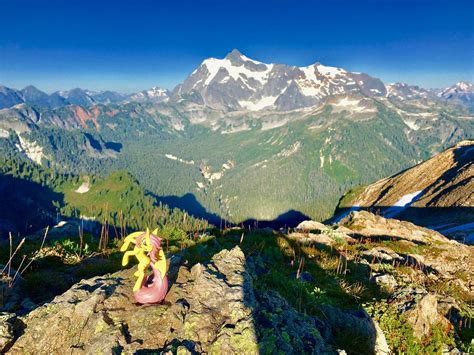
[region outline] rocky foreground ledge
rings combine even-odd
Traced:
[[[388,348],[382,333],[365,312],[347,313],[328,306],[327,311],[332,315],[325,321],[299,313],[274,291],[256,292],[252,287],[252,273],[256,272],[256,266],[246,259],[238,245],[231,250],[223,250],[214,256],[209,263],[194,265],[190,270],[175,257],[170,266],[170,279],[175,279],[163,305],[143,306],[135,304],[131,290],[133,286],[132,269],[82,281],[51,302],[40,307],[21,319],[10,319],[9,321],[23,327],[23,332],[10,348],[9,353],[62,353],[67,350],[73,353],[141,353],[154,352],[173,353],[182,351],[186,353],[254,353],[267,350],[279,350],[289,353],[338,353],[331,343],[334,331],[343,324],[357,328],[376,345],[379,353],[388,353]],[[10,330],[13,342],[13,326]]]
[[[10,353],[61,353],[69,350],[73,353],[108,353],[148,351],[161,352],[184,350],[191,352],[214,352],[255,353],[260,349],[254,318],[266,313],[275,314],[266,330],[298,339],[302,349],[311,349],[314,353],[331,352],[331,348],[318,330],[318,320],[297,313],[275,292],[257,296],[252,289],[252,276],[244,255],[238,246],[231,250],[224,250],[215,255],[208,264],[195,264],[190,270],[174,257],[170,269],[171,279],[175,279],[163,305],[141,306],[134,303],[132,292],[133,282],[132,269],[82,281],[50,303],[40,307],[18,322],[23,324],[24,332],[10,349]],[[292,351],[284,341],[275,338],[275,347]]]
[[[326,226],[317,222],[305,222],[298,230],[287,235],[272,233],[261,235],[256,243],[245,249],[239,234],[233,246],[221,249],[206,261],[191,265],[184,256],[175,255],[170,258],[169,275],[171,287],[163,304],[148,306],[136,305],[132,293],[134,268],[79,282],[66,292],[22,317],[5,313],[0,316],[0,348],[14,354],[69,353],[250,353],[282,351],[286,353],[338,353],[362,342],[365,353],[388,354],[396,343],[399,331],[387,328],[394,324],[406,330],[404,322],[410,325],[410,336],[424,341],[437,332],[452,333],[455,326],[466,323],[466,305],[473,294],[473,248],[450,240],[437,233],[410,223],[387,219],[364,212],[354,212],[337,226]],[[271,275],[270,266],[294,268],[282,254],[290,246],[297,252],[305,257],[307,270],[311,270],[310,262],[326,270],[318,275],[307,271],[296,277],[288,272],[283,284],[294,290],[310,289],[318,310],[309,315],[306,311],[298,312],[293,298],[293,307],[281,292],[256,286]],[[348,309],[333,302],[338,284],[348,289],[341,294],[357,298],[374,285],[384,290],[367,308]],[[261,253],[260,243],[266,240],[278,241],[277,254]],[[332,272],[331,260],[345,260],[347,271],[341,272],[338,263]],[[443,351],[456,353],[457,349],[452,343],[442,343]],[[351,273],[361,275],[357,282],[348,285]],[[357,293],[358,285],[362,291]]]

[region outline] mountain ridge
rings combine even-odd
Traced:
[[[474,243],[474,227],[471,223],[474,219],[474,140],[465,140],[425,161],[419,164],[394,175],[348,193],[339,204],[339,209],[346,210],[369,209],[373,211],[377,210],[382,215],[393,218],[409,220],[417,224],[437,230],[451,237],[456,237],[469,243]]]

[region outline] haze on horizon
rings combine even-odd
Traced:
[[[93,90],[109,89],[124,92],[134,92],[156,86],[172,89],[208,57],[223,57],[235,47],[248,57],[268,63],[280,63],[303,66],[317,62],[350,70],[364,72],[381,79],[386,83],[400,81],[427,87],[445,87],[461,80],[474,81],[474,3],[470,1],[422,1],[395,0],[385,1],[365,0],[356,4],[348,1],[250,1],[228,2],[207,0],[200,2],[187,1],[159,3],[151,0],[127,1],[90,1],[0,0],[3,10],[0,14],[3,29],[0,34],[0,84],[17,88],[32,84],[47,92],[81,87]]]

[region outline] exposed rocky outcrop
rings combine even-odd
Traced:
[[[339,242],[353,243],[356,240],[349,235],[353,233],[350,229],[343,226],[338,226],[334,229],[327,226],[320,222],[309,220],[302,222],[296,227],[296,231],[289,234],[289,238],[296,241],[301,244],[304,245],[320,244],[332,247]]]
[[[414,207],[469,207],[474,205],[474,195],[473,191],[474,181],[474,141],[462,141],[455,146],[418,165],[391,177],[379,181],[367,187],[350,202],[359,206],[372,207],[394,206],[404,196],[417,191],[421,192],[409,206]]]
[[[389,274],[385,274],[381,273],[382,274],[375,274],[371,277],[370,281],[374,282],[382,288],[390,292],[394,290],[398,285],[397,281],[396,281],[395,277]]]
[[[327,226],[320,222],[309,220],[299,223],[295,230],[310,231],[319,231],[324,230],[328,227]]]
[[[436,332],[449,335],[455,327],[469,319],[469,315],[460,316],[462,309],[471,309],[469,303],[474,297],[474,248],[447,238],[434,230],[418,226],[409,222],[386,218],[364,211],[351,212],[336,225],[330,227],[315,221],[306,221],[299,225],[295,232],[289,234],[287,239],[309,248],[317,248],[326,247],[339,253],[341,260],[361,265],[366,265],[370,271],[369,281],[385,293],[387,298],[386,302],[392,310],[394,318],[400,316],[409,326],[413,336],[425,343]],[[339,309],[331,311],[327,320],[333,330],[344,324],[349,324],[352,329],[360,328],[360,324],[364,323],[364,317],[359,314],[360,318],[355,322],[351,313],[343,312]],[[370,335],[380,334],[375,347],[377,353],[390,353],[384,334],[375,320],[371,319],[362,329],[376,329]],[[387,325],[394,321],[385,319],[383,325],[387,331]],[[457,351],[454,347],[446,346],[444,350]]]
[[[376,355],[390,354],[390,350],[388,346],[384,335],[378,324],[364,311],[344,311],[329,305],[322,305],[321,310],[324,314],[325,320],[331,328],[335,334],[332,335],[347,338],[354,337],[353,341],[357,342],[359,344],[354,344],[354,347],[359,346],[364,349],[373,349]],[[351,333],[347,333],[349,329]],[[358,351],[354,349],[356,353]]]
[[[333,232],[329,233],[318,233],[320,234],[312,233],[300,233],[297,232],[289,234],[289,238],[296,241],[301,244],[305,245],[322,244],[320,245],[332,246],[336,245],[340,241],[350,242],[354,241],[354,239],[342,233]]]
[[[414,335],[421,339],[424,336],[429,335],[434,325],[441,325],[445,330],[449,329],[450,325],[449,321],[438,312],[438,302],[437,297],[433,294],[427,294],[420,299],[416,306],[409,310],[407,314],[409,322],[412,323],[414,331]]]
[[[461,320],[459,316],[461,304],[474,298],[474,248],[447,238],[435,231],[407,222],[384,218],[364,211],[353,212],[339,223],[353,230],[351,237],[359,239],[366,249],[360,252],[360,256],[372,271],[371,281],[379,285],[389,293],[388,299],[390,304],[397,309],[397,313],[403,314],[413,329],[413,335],[419,339],[425,339],[431,335],[435,326],[447,335]],[[450,292],[454,292],[456,298],[449,296]]]
[[[101,277],[97,277],[78,283],[67,292],[35,310],[24,318],[25,329],[10,351],[14,353],[36,352],[55,353],[64,351],[94,353],[126,352],[131,353],[141,350],[150,350],[162,352],[186,351],[190,352],[241,353],[256,353],[262,346],[268,349],[272,346],[283,351],[326,353],[332,349],[318,329],[326,328],[319,319],[300,314],[290,307],[284,299],[274,292],[256,293],[252,287],[252,262],[247,260],[238,246],[229,251],[224,250],[215,255],[209,263],[195,265],[190,269],[185,265],[180,265],[179,258],[173,258],[170,267],[170,279],[175,279],[163,305],[139,306],[134,303],[132,292],[133,280],[132,269]],[[254,320],[265,318],[257,329]],[[273,334],[271,343],[263,334]]]
[[[461,271],[465,272],[468,276],[465,281],[465,286],[470,292],[474,292],[474,263],[474,249],[468,246],[445,237],[438,232],[403,221],[381,217],[365,211],[351,213],[339,223],[353,230],[352,237],[375,241],[396,241],[399,249],[406,252],[397,252],[387,247],[377,247],[363,252],[364,256],[393,264],[400,263],[419,266],[425,273],[432,273],[449,280],[454,279],[459,280],[457,273]]]

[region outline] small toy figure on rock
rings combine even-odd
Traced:
[[[150,233],[148,227],[146,231],[136,232],[132,233],[125,238],[124,243],[120,249],[124,253],[121,265],[125,266],[128,264],[130,256],[135,256],[139,262],[137,266],[138,270],[133,274],[138,278],[133,288],[134,296],[137,302],[143,304],[151,304],[161,302],[166,296],[168,289],[168,280],[166,274],[167,268],[165,255],[161,247],[161,239],[157,235],[157,229]],[[153,275],[152,281],[146,274],[149,268],[151,268]],[[128,250],[131,243],[134,244],[133,250]]]

